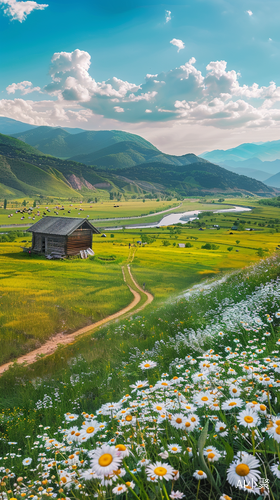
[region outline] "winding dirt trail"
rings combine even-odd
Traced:
[[[154,298],[152,294],[142,289],[135,280],[131,272],[130,265],[128,264],[122,267],[122,271],[124,280],[134,297],[132,301],[129,305],[115,313],[99,321],[77,330],[70,334],[59,333],[51,338],[39,348],[17,358],[17,359],[0,366],[0,375],[4,373],[9,367],[15,363],[29,365],[37,361],[39,356],[42,355],[46,356],[54,353],[59,346],[73,343],[76,337],[89,332],[92,332],[96,329],[118,318],[123,317],[132,310],[136,313],[143,310],[146,306],[152,302]],[[146,295],[147,299],[139,308],[136,308],[137,304],[141,301],[141,296],[137,289]],[[125,266],[127,269],[130,277],[133,284],[134,288],[128,284],[125,275]],[[133,261],[135,251],[132,256]]]

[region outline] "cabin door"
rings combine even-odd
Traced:
[[[46,242],[45,237],[42,237],[42,244],[41,249],[42,253],[45,253],[46,247]]]

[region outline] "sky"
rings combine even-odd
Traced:
[[[0,0],[0,115],[34,125],[77,127],[88,130],[118,129],[141,135],[164,152],[174,154],[201,153],[207,150],[231,148],[245,142],[256,142],[280,139],[280,0],[180,0],[164,3],[159,0],[108,0],[104,2],[92,0],[54,0],[34,1]]]

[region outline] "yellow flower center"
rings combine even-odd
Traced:
[[[238,475],[242,477],[249,475],[250,469],[247,464],[242,463],[238,465],[237,466],[235,470]]]
[[[126,421],[131,421],[132,420],[132,416],[131,415],[127,415],[125,418]]]
[[[172,447],[173,452],[174,451],[177,451],[177,447]]]
[[[111,464],[113,460],[113,458],[111,454],[104,454],[99,458],[98,462],[101,467],[105,467]]]
[[[197,470],[197,474],[200,476],[203,476],[204,472],[203,474],[203,471],[199,470],[198,472]]]
[[[147,363],[145,364],[144,365],[145,369],[146,368],[150,366],[150,365],[151,364]]]
[[[157,407],[156,405],[156,410],[160,411],[161,409],[162,411],[162,407],[158,405]]]
[[[207,396],[203,396],[201,399],[201,401],[208,401],[209,398]]]
[[[231,402],[230,401],[229,406],[235,406],[236,404],[236,402]]]
[[[280,424],[280,420],[279,419],[275,421],[275,423],[278,427]]]
[[[266,406],[262,404],[260,406],[260,410],[263,411],[267,410],[266,409]]]
[[[209,453],[208,455],[208,459],[213,459],[215,456],[215,454],[213,453]]]
[[[154,469],[154,473],[158,476],[163,476],[167,473],[167,469],[163,467],[157,467]]]
[[[244,419],[245,422],[248,423],[252,423],[254,421],[253,417],[249,416],[245,416]]]
[[[181,422],[182,424],[182,419],[178,417],[176,420],[176,423],[180,424]]]
[[[196,420],[195,416],[194,418],[193,416],[191,419],[192,422],[195,422]]]
[[[237,389],[235,388],[233,388],[232,391],[233,393],[237,393]]]
[[[219,428],[220,431],[224,431],[225,427],[221,426]]]
[[[276,434],[280,435],[280,426],[277,426],[275,430]]]
[[[93,433],[95,429],[95,428],[91,426],[87,428],[86,432],[89,434]]]
[[[185,424],[185,425],[187,428],[191,426],[190,422],[187,421]]]
[[[66,477],[61,477],[61,482],[65,484],[67,481]]]
[[[119,451],[125,451],[127,449],[125,445],[121,444],[119,444],[115,446]]]

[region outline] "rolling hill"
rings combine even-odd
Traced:
[[[199,158],[192,155],[192,161],[195,157],[197,161],[183,165],[177,165],[177,166],[155,162],[151,163],[146,163],[125,169],[121,169],[113,173],[124,178],[136,181],[143,181],[153,183],[173,189],[182,194],[188,194],[202,192],[229,192],[238,190],[249,193],[264,194],[271,194],[272,190],[261,182],[251,178],[233,173],[213,164],[206,162],[201,162]]]
[[[99,189],[118,191],[125,194],[132,193],[146,194],[151,193],[164,196],[177,195],[183,196],[192,194],[196,195],[210,193],[242,192],[246,194],[256,193],[265,196],[273,195],[274,190],[260,182],[245,176],[238,175],[191,154],[180,156],[165,155],[141,138],[136,141],[129,140],[116,143],[91,154],[90,161],[94,161],[94,166],[71,160],[65,160],[44,154],[31,146],[15,138],[0,134],[0,193],[5,196],[36,195],[55,196],[65,198],[87,195],[94,190]],[[117,136],[104,133],[101,137],[113,140]],[[67,133],[59,129],[61,136],[67,137]],[[53,133],[54,129],[46,133]],[[43,138],[43,131],[41,126],[41,132]]]
[[[197,162],[197,156],[190,154],[179,156],[165,154],[156,149],[151,148],[133,141],[124,141],[102,149],[88,155],[82,155],[71,158],[71,160],[81,162],[88,165],[94,165],[103,170],[115,170],[124,169],[147,162],[155,162],[177,166]],[[200,159],[200,162],[206,162],[206,160]]]
[[[12,136],[32,146],[42,152],[48,154],[61,158],[70,158],[79,155],[87,155],[121,142],[129,141],[152,150],[159,151],[153,145],[141,137],[130,133],[119,131],[85,131],[74,134],[69,133],[66,129],[49,127],[44,126],[21,133]]]

